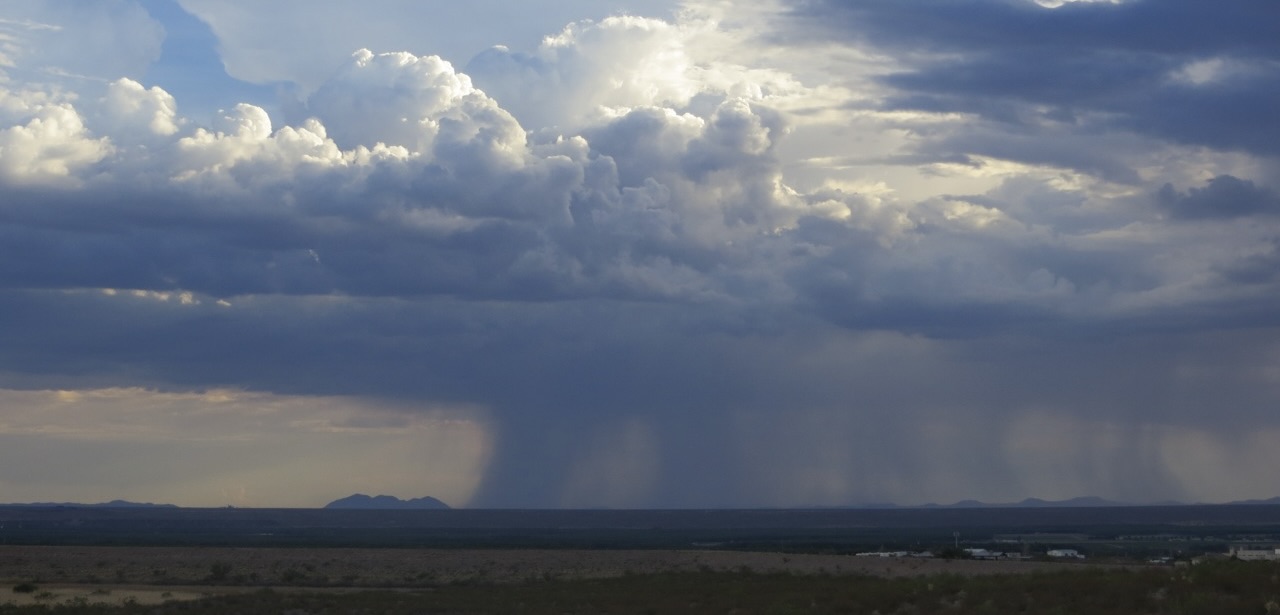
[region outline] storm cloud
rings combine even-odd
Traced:
[[[220,451],[257,450],[256,467],[215,460],[180,467],[218,494],[189,486],[165,496],[181,476],[133,477],[129,458],[115,464],[120,489],[144,499],[216,504],[230,483],[257,491],[237,503],[312,505],[365,488],[352,473],[273,495],[306,468],[264,451],[281,440],[291,455],[353,456],[376,468],[380,443],[394,442],[393,475],[377,484],[473,506],[786,506],[1094,495],[1134,501],[1272,496],[1278,364],[1274,124],[1258,102],[1275,89],[1280,50],[1260,25],[1276,10],[1265,2],[1071,3],[969,2],[812,2],[747,11],[697,2],[658,16],[619,15],[574,21],[525,49],[490,47],[464,64],[367,40],[325,69],[295,69],[308,49],[278,49],[244,91],[293,77],[276,102],[242,101],[205,118],[185,115],[185,102],[129,64],[81,67],[92,80],[45,70],[46,31],[86,20],[129,33],[135,22],[48,7],[2,18],[9,46],[0,84],[0,351],[0,386],[22,420],[0,421],[0,437],[61,454],[88,438],[84,463],[119,455],[119,441],[176,456],[163,442],[180,432]],[[236,27],[225,10],[195,2],[151,11],[145,32],[178,18],[210,22],[234,71],[261,24]],[[44,477],[0,476],[5,492],[41,494],[94,481],[61,464]],[[123,413],[124,399],[171,410],[135,416],[155,430],[113,430],[76,412]],[[138,51],[130,62],[172,63],[173,39]],[[247,428],[257,406],[275,413]],[[146,7],[121,1],[119,16]]]

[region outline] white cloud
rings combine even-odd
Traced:
[[[69,104],[49,104],[36,109],[30,119],[24,123],[0,129],[0,176],[17,184],[36,184],[77,185],[74,174],[107,156],[111,149],[108,140],[90,135],[77,111]]]
[[[471,97],[480,105],[490,105],[483,93],[477,91],[467,76],[455,72],[450,64],[436,56],[418,57],[405,52],[376,54],[362,49],[354,54],[349,63],[309,98],[308,109],[324,121],[336,142],[347,149],[361,144],[371,147],[378,143],[405,147],[416,153],[428,152],[440,130],[439,120],[447,115],[463,113],[464,99]]]
[[[157,141],[157,137],[168,137],[179,131],[179,122],[175,100],[169,93],[158,87],[145,88],[139,83],[130,79],[123,78],[109,84],[105,95],[98,105],[104,125],[101,129],[104,133],[112,135],[116,143]]]
[[[1046,8],[1059,8],[1065,5],[1069,5],[1077,2],[1086,3],[1103,2],[1111,4],[1120,4],[1126,0],[1032,0],[1037,4]]]
[[[465,63],[473,55],[493,45],[506,44],[518,48],[532,47],[546,33],[561,28],[565,23],[586,18],[598,19],[621,12],[664,17],[677,3],[673,0],[537,0],[513,4],[499,0],[477,0],[463,4],[442,2],[425,3],[414,0],[371,0],[358,5],[341,3],[319,4],[303,0],[280,0],[269,5],[241,0],[181,0],[182,6],[210,24],[221,41],[222,57],[231,76],[258,84],[279,81],[297,83],[307,93],[324,83],[355,49],[368,47],[386,50],[402,50],[418,55],[438,54],[455,63]]]
[[[269,155],[263,152],[269,147],[272,133],[271,121],[265,110],[252,105],[240,104],[232,111],[218,118],[217,126],[213,131],[200,128],[191,136],[181,138],[178,142],[178,149],[183,154],[178,179],[186,179],[199,171],[218,173],[228,171],[239,162]]]
[[[679,26],[662,20],[621,16],[607,18],[598,23],[580,22],[569,25],[557,35],[547,37],[533,54],[515,53],[504,47],[494,47],[476,57],[467,67],[485,90],[511,108],[522,121],[533,128],[557,126],[570,130],[597,114],[599,108],[621,109],[646,106],[682,107],[705,86],[695,78],[693,65],[684,48],[687,33]]]

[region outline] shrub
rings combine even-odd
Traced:
[[[226,579],[231,570],[231,566],[229,564],[222,562],[215,562],[210,567],[209,579],[213,581],[222,581]]]

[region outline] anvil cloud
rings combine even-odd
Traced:
[[[1280,10],[1267,0],[1075,2],[905,0],[582,4],[564,3],[534,19],[495,20],[491,12],[383,0],[360,12],[295,3],[112,0],[88,6],[33,0],[0,9],[0,462],[0,493],[17,500],[133,498],[186,504],[315,505],[358,490],[434,496],[465,506],[791,506],[1094,495],[1130,501],[1231,499],[1277,495],[1280,382],[1280,189],[1272,101],[1280,89],[1280,47],[1262,24],[1280,21]],[[208,72],[207,88],[183,72]]]

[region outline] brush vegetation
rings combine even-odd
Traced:
[[[262,590],[159,605],[126,604],[121,606],[63,605],[0,606],[0,613],[206,614],[243,613],[337,614],[342,613],[557,613],[729,613],[748,614],[823,613],[904,614],[915,613],[990,614],[1022,613],[1163,614],[1280,613],[1280,564],[1264,562],[1243,562],[1226,560],[1186,567],[1137,570],[1084,569],[1051,573],[981,576],[939,575],[891,579],[860,575],[801,575],[710,571],[627,575],[608,579],[553,579],[513,584],[457,583],[424,590],[374,590],[345,593],[287,590]]]

